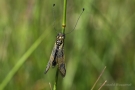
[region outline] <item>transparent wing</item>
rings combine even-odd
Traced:
[[[57,62],[56,60],[57,52],[57,45],[55,44],[51,54],[50,59],[48,62],[47,67],[46,65],[46,69],[44,73],[46,74],[51,66],[54,66],[52,67],[56,66]]]
[[[64,51],[61,47],[61,49],[59,49],[57,55],[58,67],[60,72],[63,77],[65,77],[66,73],[66,69],[65,60]]]

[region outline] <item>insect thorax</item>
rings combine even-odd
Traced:
[[[66,34],[58,33],[58,35],[56,37],[56,45],[60,46],[60,45],[64,43],[65,35]]]

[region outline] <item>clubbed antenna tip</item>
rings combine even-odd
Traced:
[[[83,12],[85,9],[86,8],[83,8]]]
[[[55,5],[56,4],[53,4],[53,8]]]

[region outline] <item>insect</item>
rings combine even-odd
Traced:
[[[50,68],[51,67],[56,67],[54,66],[58,65],[58,68],[62,76],[65,77],[66,73],[65,57],[64,54],[64,44],[65,34],[61,33],[58,33],[57,37],[56,35],[56,39],[51,55],[50,56],[50,60],[49,60],[47,65],[46,68],[45,72],[44,73],[46,74]],[[74,30],[76,26],[78,21],[84,10],[84,7],[83,10],[78,19],[77,20],[76,24],[75,25],[74,29],[69,32],[70,33]],[[55,4],[52,5],[55,6]]]
[[[57,33],[59,34],[56,36],[56,41],[53,49],[51,54],[50,59],[48,63],[46,68],[45,73],[46,74],[51,66],[53,67],[57,65],[58,63],[58,67],[60,72],[63,77],[66,75],[66,70],[65,63],[64,59],[65,61],[64,54],[64,47],[63,49],[64,45],[65,34],[61,33]]]

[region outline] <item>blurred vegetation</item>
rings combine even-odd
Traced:
[[[67,9],[67,23],[66,32],[72,30],[78,17],[81,12],[84,6],[85,10],[79,21],[75,31],[71,33],[66,35],[65,44],[64,51],[65,49],[65,56],[67,71],[66,77],[63,79],[59,74],[58,90],[90,90],[93,85],[98,77],[105,66],[108,66],[99,81],[96,85],[95,90],[97,90],[106,79],[108,81],[105,86],[102,87],[102,90],[134,90],[135,88],[135,38],[135,10],[134,12],[135,4],[135,0],[68,0]],[[56,33],[61,31],[62,16],[63,6],[63,1],[57,1],[25,0],[1,0],[0,3],[0,85],[5,78],[16,64],[20,58],[24,55],[39,37],[44,33],[44,39],[37,47],[28,57],[27,59],[12,78],[3,90],[50,90],[49,81],[53,87],[55,78],[56,68],[50,69],[48,73],[44,76],[44,71],[48,61],[55,41],[55,36],[58,34]],[[57,24],[53,25],[54,21],[52,13],[52,4],[56,3],[55,12],[56,23]],[[58,31],[53,30],[55,26]]]

